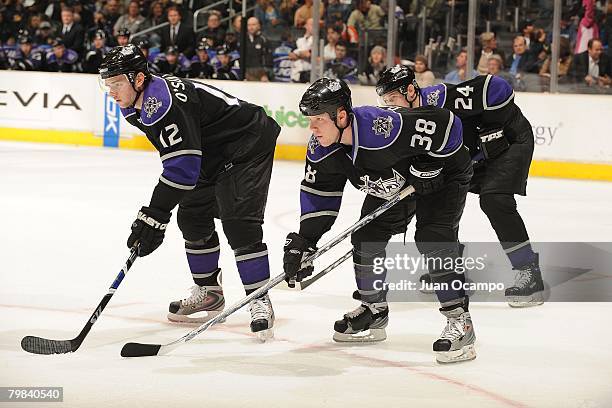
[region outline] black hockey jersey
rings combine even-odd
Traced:
[[[464,142],[474,157],[478,152],[477,141],[477,128],[503,127],[509,143],[520,143],[533,144],[533,138],[528,136],[526,131],[532,127],[514,102],[514,92],[511,86],[502,78],[491,75],[482,75],[456,85],[450,84],[441,84],[421,89],[421,99],[422,105],[429,105],[449,109],[461,118],[464,128]]]
[[[385,199],[391,198],[408,185],[409,168],[417,159],[440,163],[446,180],[457,178],[469,179],[471,163],[467,151],[463,146],[461,121],[450,111],[429,106],[410,110],[398,107],[376,107],[367,106],[354,108],[352,118],[353,146],[348,146],[337,143],[323,148],[313,135],[308,144],[304,178],[301,183],[300,200],[301,207],[300,234],[315,243],[331,227],[338,214],[345,184],[348,179],[354,187],[370,195]]]
[[[170,76],[162,77],[154,76],[143,92],[143,102],[141,111],[131,108],[121,109],[123,115],[129,123],[143,131],[149,140],[158,151],[163,165],[163,171],[152,202],[156,201],[156,207],[171,210],[180,200],[184,192],[192,190],[199,181],[213,180],[220,173],[236,164],[248,160],[274,147],[280,128],[272,118],[268,117],[262,107],[238,99],[210,85]]]

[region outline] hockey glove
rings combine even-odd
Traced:
[[[139,251],[138,255],[142,257],[151,253],[160,246],[163,241],[165,233],[171,214],[157,209],[146,207],[142,207],[131,227],[132,231],[127,241],[128,248],[132,248],[135,244],[139,243]]]
[[[410,168],[410,181],[415,190],[416,193],[420,195],[426,195],[435,192],[443,186],[444,182],[441,163],[419,162],[415,162]]]
[[[479,130],[479,145],[480,149],[484,155],[485,159],[492,159],[499,156],[509,148],[509,143],[504,134],[503,128],[490,128],[488,129],[483,129]]]
[[[284,254],[283,263],[286,281],[292,289],[294,286],[294,282],[299,282],[313,273],[314,269],[312,262],[303,263],[304,259],[316,251],[316,246],[312,245],[309,241],[300,235],[292,232],[287,236],[284,248]]]

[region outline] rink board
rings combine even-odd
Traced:
[[[7,71],[0,78],[0,140],[116,147],[124,149],[153,150],[146,138],[122,118],[117,105],[99,89],[96,75],[80,74],[60,74],[36,72],[15,72]],[[536,93],[518,93],[515,99],[531,123],[534,131],[536,147],[530,174],[536,176],[555,177],[612,181],[612,143],[609,138],[612,133],[612,121],[606,118],[612,110],[612,97],[599,95],[576,95]],[[305,153],[305,144],[309,136],[308,121],[297,110],[299,99],[307,86],[300,84],[215,81],[205,81],[242,99],[261,105],[282,127],[276,154],[276,159],[303,160]],[[352,86],[354,105],[377,104],[373,87]]]

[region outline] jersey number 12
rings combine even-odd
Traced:
[[[164,148],[170,147],[182,142],[182,137],[176,137],[179,130],[177,125],[173,123],[167,126],[161,131],[159,136],[160,142]],[[164,132],[167,134],[164,136]],[[165,139],[167,139],[167,143]]]

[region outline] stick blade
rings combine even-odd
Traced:
[[[161,345],[157,344],[152,344],[130,343],[126,343],[123,347],[121,351],[121,357],[134,357],[153,356],[158,355]]]
[[[64,354],[74,352],[79,346],[74,347],[73,341],[67,340],[54,340],[33,336],[25,336],[20,343],[23,350],[30,353],[47,355],[54,354]]]

